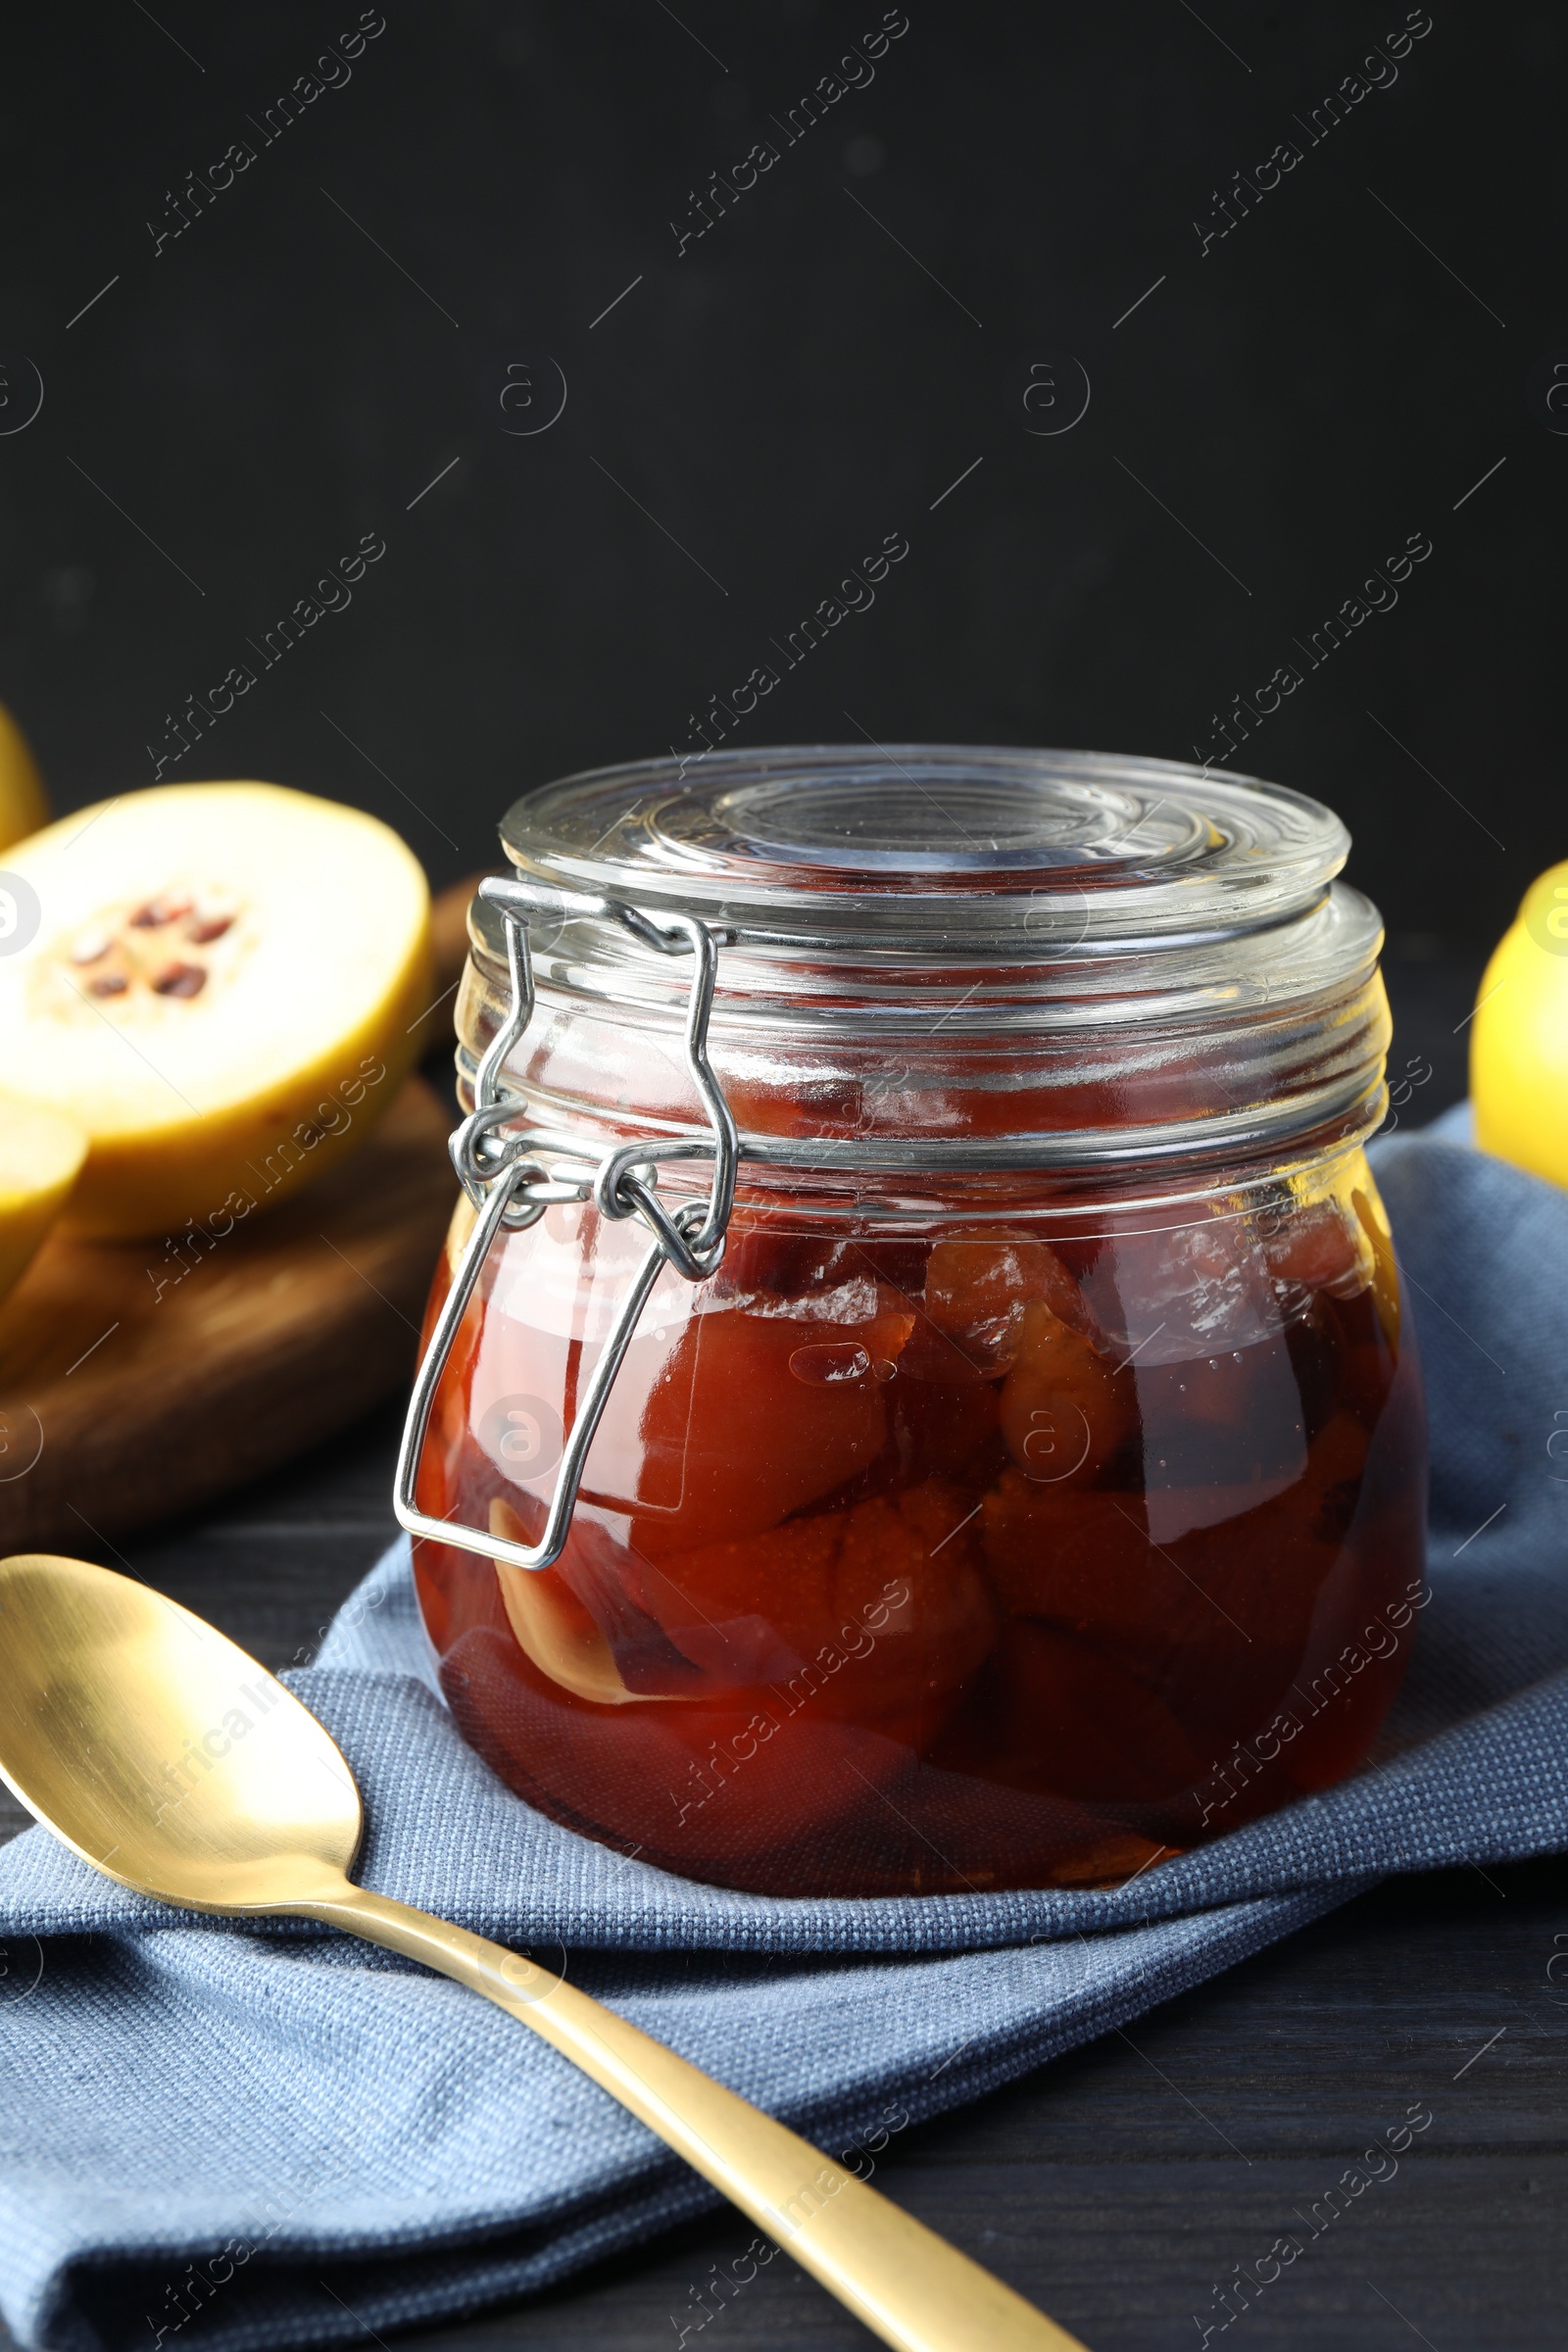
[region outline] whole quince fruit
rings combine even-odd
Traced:
[[[45,824],[49,811],[42,780],[27,742],[7,710],[0,706],[0,853]]]
[[[1476,1141],[1484,1149],[1535,1174],[1568,1188],[1568,860],[1549,868],[1533,884],[1483,975],[1472,1029],[1470,1068]]]

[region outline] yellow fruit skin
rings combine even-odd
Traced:
[[[1558,926],[1545,930],[1557,890],[1568,884],[1567,864],[1552,869],[1533,886],[1516,920],[1497,947],[1482,979],[1472,1030],[1470,1065],[1476,1138],[1482,1149],[1550,1181],[1568,1188],[1568,934],[1558,954],[1535,933],[1556,940]]]
[[[85,1132],[52,1109],[0,1095],[0,1301],[12,1290],[60,1213],[76,1181],[89,1145]]]
[[[0,705],[0,853],[46,823],[50,810],[42,781],[28,745],[9,712]]]
[[[215,1241],[222,1238],[247,1216],[294,1196],[357,1149],[388,1107],[419,1054],[419,1041],[410,1031],[430,1001],[432,963],[427,923],[387,996],[352,1035],[260,1101],[157,1132],[95,1139],[72,1199],[67,1222],[74,1231],[97,1238],[134,1238],[182,1232],[192,1221]]]

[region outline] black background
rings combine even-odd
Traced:
[[[782,682],[730,741],[898,738],[1067,744],[1188,758],[1217,742],[1211,715],[1293,661],[1305,681],[1230,762],[1327,798],[1355,831],[1352,874],[1385,907],[1396,956],[1464,956],[1496,936],[1534,873],[1567,849],[1559,769],[1560,547],[1568,450],[1526,394],[1531,368],[1568,351],[1559,126],[1567,28],[1560,9],[1444,7],[1384,85],[1312,144],[1312,113],[1407,16],[1403,7],[958,6],[909,0],[907,31],[792,146],[775,126],[884,11],[770,0],[433,5],[393,0],[347,79],[264,144],[265,113],[359,17],[354,7],[131,5],[12,14],[1,122],[8,208],[0,347],[36,364],[46,394],[36,420],[0,440],[0,679],[64,809],[151,780],[172,714],[248,661],[259,681],[165,776],[262,775],[357,802],[400,826],[440,883],[492,858],[495,820],[516,793],[570,768],[694,745],[691,717],[770,660]],[[911,545],[877,596],[790,671],[772,649],[890,531]],[[1398,596],[1314,670],[1296,647],[1415,532],[1434,544]],[[368,530],[386,556],[270,670],[247,651]],[[1071,431],[1032,435],[1008,370],[1072,354],[1089,376],[1090,408]],[[678,254],[692,194],[765,135],[783,152],[770,172]],[[1302,159],[1223,239],[1214,195],[1289,138]],[[235,139],[257,160],[154,252],[189,171],[205,175]],[[538,417],[558,399],[564,414],[529,438],[504,432],[496,368],[531,363]]]

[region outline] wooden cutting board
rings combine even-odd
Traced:
[[[0,1554],[32,1547],[78,1551],[94,1535],[104,1540],[196,1506],[326,1437],[410,1379],[424,1298],[458,1191],[446,1148],[449,1116],[430,1087],[412,1078],[361,1151],[292,1200],[239,1227],[182,1275],[162,1242],[105,1243],[51,1236],[0,1311]]]

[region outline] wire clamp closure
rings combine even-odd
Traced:
[[[458,1176],[477,1214],[416,1378],[399,1455],[394,1492],[395,1516],[410,1534],[528,1571],[551,1567],[564,1548],[594,1434],[645,1304],[665,1263],[693,1284],[708,1279],[721,1263],[735,1188],[739,1144],[735,1119],[709,1061],[707,1040],[719,948],[735,935],[683,913],[662,922],[629,903],[513,878],[486,877],[479,893],[503,917],[512,991],[512,1004],[476,1070],[473,1110],[454,1132],[450,1149]],[[637,1216],[652,1236],[578,1403],[540,1539],[532,1545],[425,1514],[416,1501],[416,1476],[434,1399],[465,1313],[498,1233],[532,1226],[552,1202],[590,1201],[612,1222]],[[662,955],[694,957],[684,1038],[686,1070],[712,1131],[701,1144],[624,1144],[564,1169],[546,1166],[525,1128],[526,1102],[503,1087],[504,1068],[528,1028],[536,1002],[527,929],[529,917],[573,917],[616,921],[641,945]],[[707,1200],[667,1207],[656,1192],[660,1159],[710,1155],[714,1172]]]

